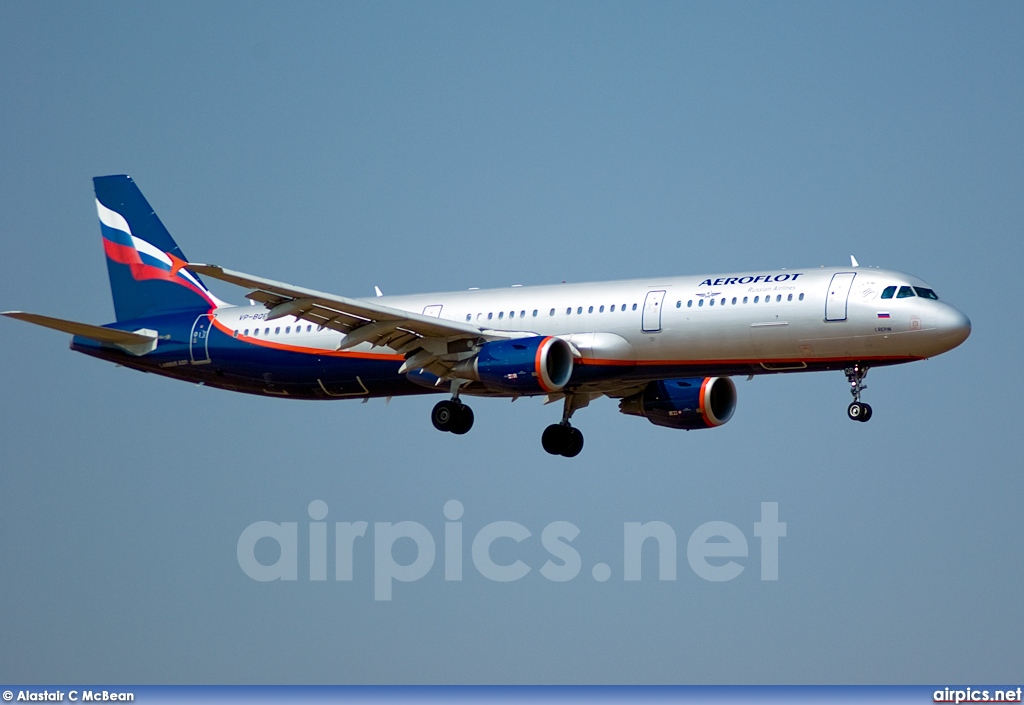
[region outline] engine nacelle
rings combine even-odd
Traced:
[[[558,391],[568,383],[573,371],[573,355],[569,344],[560,338],[547,336],[536,336],[524,338],[486,342],[474,357],[457,364],[453,371],[458,377],[480,382],[489,388],[501,391],[526,394]]]
[[[690,430],[720,426],[730,419],[736,409],[737,395],[734,383],[727,377],[710,377],[661,380],[649,383],[644,391],[621,400],[619,409],[622,413],[645,417],[653,424],[678,429]]]

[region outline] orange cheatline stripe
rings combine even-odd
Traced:
[[[619,366],[694,365],[739,364],[750,365],[780,363],[798,363],[802,362],[808,364],[826,362],[864,362],[898,360],[912,361],[922,359],[911,356],[895,356],[810,358],[732,359],[677,359],[645,360],[581,359],[577,364],[584,365],[607,366]]]
[[[236,339],[255,345],[268,348],[304,354],[313,354],[323,356],[346,358],[380,360],[401,361],[405,358],[400,354],[377,353],[368,353],[344,351],[338,351],[302,346],[284,344],[244,335],[240,333]],[[234,338],[234,332],[214,318],[214,325],[225,334]]]

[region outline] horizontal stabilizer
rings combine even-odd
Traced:
[[[136,354],[143,354],[154,349],[157,336],[155,331],[146,334],[129,332],[35,314],[16,311],[1,312],[5,316],[67,333],[84,337],[98,342],[116,345]]]

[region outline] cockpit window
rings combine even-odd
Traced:
[[[921,287],[913,287],[918,296],[927,299],[938,300],[939,298],[932,289]]]
[[[894,295],[896,291],[897,287],[895,286],[887,286],[883,291],[881,295],[881,299],[891,299]]]
[[[912,287],[908,286],[901,286],[897,294],[897,298],[903,298],[914,297],[915,295]]]

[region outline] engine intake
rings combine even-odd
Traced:
[[[644,391],[621,400],[620,412],[645,417],[653,424],[672,428],[690,430],[720,426],[730,420],[736,408],[737,394],[734,383],[727,377],[710,377],[661,380],[649,383]]]
[[[535,336],[509,340],[493,341],[484,344],[475,356],[457,364],[453,371],[458,377],[480,382],[489,388],[500,391],[528,393],[546,393],[560,390],[568,383],[573,371],[573,354],[568,342],[556,337]]]

